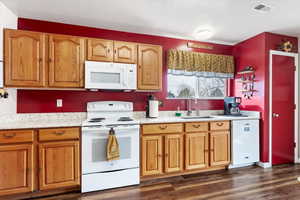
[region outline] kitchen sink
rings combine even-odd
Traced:
[[[214,118],[211,116],[184,116],[180,118],[184,119],[205,119]]]

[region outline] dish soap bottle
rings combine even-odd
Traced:
[[[182,116],[181,115],[180,108],[178,105],[177,110],[175,113],[175,116],[178,117]]]

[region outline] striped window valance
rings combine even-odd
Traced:
[[[175,75],[192,75],[204,77],[210,77],[229,78],[233,78],[234,74],[234,60],[233,56],[222,55],[203,53],[187,51],[177,50],[173,49],[168,51],[168,73]]]

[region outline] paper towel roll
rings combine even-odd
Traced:
[[[155,100],[150,100],[149,103],[149,117],[154,118],[160,117],[159,116],[159,101]]]

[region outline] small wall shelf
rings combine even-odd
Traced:
[[[245,67],[245,69],[239,72],[237,72],[237,76],[238,74],[240,78],[240,80],[236,81],[242,84],[242,88],[240,91],[245,99],[251,99],[254,95],[255,92],[259,92],[258,91],[254,89],[254,83],[258,81],[256,80],[255,79],[255,71],[252,66],[247,66],[249,67]]]
[[[248,74],[255,73],[255,71],[253,70],[248,70],[246,71],[242,71],[236,73],[238,74]]]

